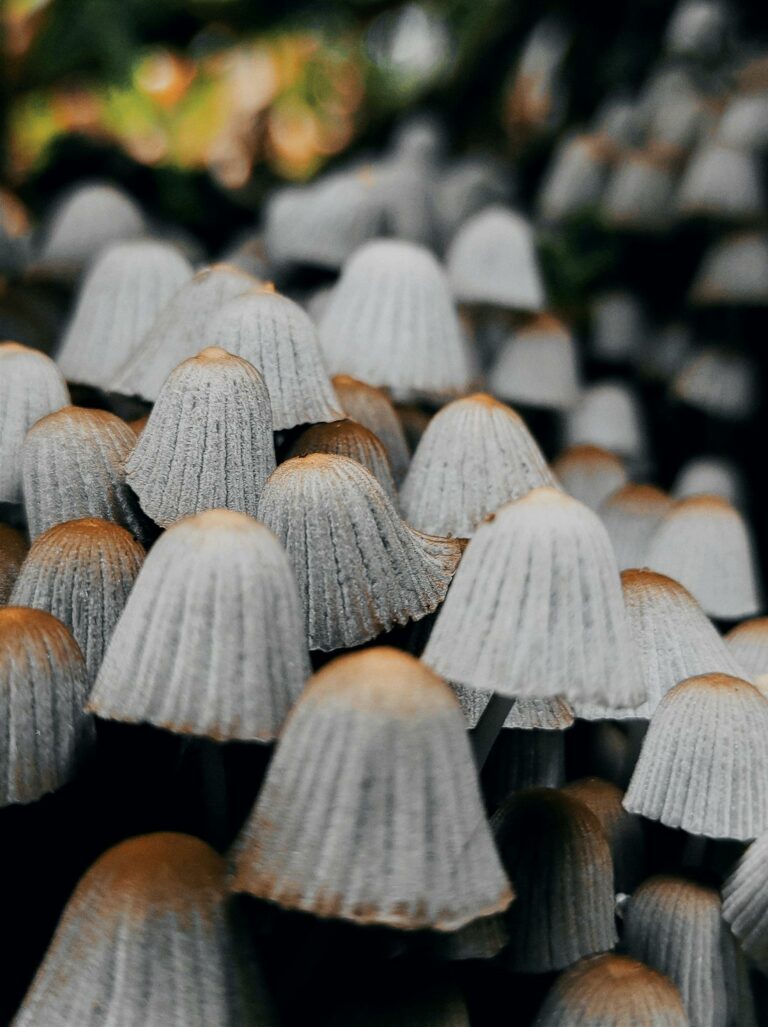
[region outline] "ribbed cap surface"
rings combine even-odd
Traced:
[[[690,833],[713,838],[753,839],[768,828],[768,700],[750,683],[724,674],[706,674],[683,681],[665,695],[654,714],[624,800],[625,809]]]
[[[93,518],[66,522],[54,526],[37,538],[24,563],[12,595],[13,605],[31,607],[50,612],[70,629],[84,656],[90,683],[94,681],[109,639],[144,559],[144,548],[124,529],[110,522]]]
[[[137,496],[145,513],[164,528],[182,518],[209,509],[228,508],[255,516],[262,487],[275,466],[270,397],[261,374],[247,361],[211,346],[175,369],[164,384],[145,427],[126,462],[126,480]]]
[[[450,689],[412,656],[384,646],[340,657],[316,674],[288,720],[255,807],[236,846],[237,866],[233,889],[322,916],[409,929],[455,930],[474,919],[504,910],[513,898],[485,820],[473,761],[460,711]]]
[[[7,606],[0,609],[0,719],[4,726],[0,736],[0,806],[32,802],[66,784],[75,774],[79,761],[92,739],[92,720],[82,712],[88,688],[85,664],[81,652],[68,630],[55,618],[42,611]]]
[[[402,490],[402,502],[406,519],[417,529],[434,535],[470,538],[484,518],[512,499],[517,499],[540,486],[555,485],[555,480],[538,446],[523,421],[513,410],[486,394],[478,393],[447,405],[431,419],[414,454]]]
[[[645,843],[642,825],[639,818],[627,812],[622,805],[623,791],[615,784],[597,777],[589,777],[575,780],[565,785],[563,791],[585,805],[597,818],[608,840],[611,850],[614,869],[614,889],[617,893],[630,892],[645,875]]]
[[[102,717],[131,723],[146,722],[178,733],[201,735],[220,740],[235,739],[270,740],[275,737],[310,673],[301,607],[290,565],[279,543],[265,527],[245,515],[217,509],[180,522],[163,535],[152,548],[111,639],[88,707]]]
[[[254,290],[227,303],[211,322],[210,341],[251,362],[263,375],[271,397],[274,430],[287,429],[299,424],[333,421],[343,416],[323,361],[314,324],[297,303],[271,290]]]
[[[384,391],[347,375],[337,375],[331,380],[340,404],[346,416],[366,427],[381,441],[388,453],[395,481],[399,485],[408,469],[410,454],[401,422],[393,405]]]
[[[422,618],[442,602],[461,553],[458,541],[422,535],[404,523],[374,477],[358,463],[340,455],[314,454],[282,463],[268,480],[259,507],[259,518],[279,537],[289,555],[304,603],[310,648],[328,650],[361,644],[395,625]]]
[[[55,363],[42,353],[14,342],[2,342],[0,346],[0,502],[17,503],[22,500],[22,450],[26,432],[37,420],[69,404],[70,399],[66,384]]]
[[[66,407],[36,422],[28,432],[23,447],[23,477],[24,501],[30,535],[33,540],[51,526],[65,521],[91,517],[98,517],[121,524],[138,537],[142,536],[143,526],[138,506],[125,481],[125,463],[136,442],[136,435],[125,422],[105,411],[75,407]]]
[[[398,506],[398,498],[390,464],[385,448],[376,436],[370,430],[352,420],[345,419],[309,428],[297,439],[290,452],[290,457],[301,457],[316,453],[323,453],[339,455],[355,460],[368,470],[377,480],[394,505]]]
[[[576,702],[605,702],[618,707],[642,700],[644,694],[636,676],[635,657],[627,625],[615,559],[605,530],[594,512],[554,488],[541,488],[504,507],[482,524],[468,546],[423,655],[425,661],[448,680],[485,691],[493,690],[512,697],[563,697]]]
[[[742,949],[758,966],[763,973],[768,973],[768,832],[752,843],[737,864],[723,886],[723,916],[730,926]]]

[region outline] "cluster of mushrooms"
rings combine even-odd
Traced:
[[[0,258],[20,340],[0,343],[0,811],[9,866],[1,891],[13,945],[1,1006],[16,1027],[270,1027],[281,1024],[590,1027],[751,1027],[768,1014],[768,648],[749,478],[730,444],[763,401],[743,331],[768,304],[768,246],[759,173],[768,141],[768,57],[728,58],[725,15],[718,4],[688,0],[672,14],[663,62],[635,100],[609,98],[586,133],[563,135],[543,175],[534,214],[515,201],[510,172],[490,157],[447,158],[439,128],[424,118],[404,123],[386,152],[273,194],[258,225],[208,264],[192,239],[152,222],[129,195],[108,183],[83,182],[62,198],[31,236],[10,232],[11,198],[4,197]],[[641,296],[624,289],[589,297],[585,325],[551,312],[535,239],[595,206],[623,234],[665,231],[674,217],[707,219],[697,270],[674,323],[651,324]],[[537,28],[521,58],[514,111],[529,129],[554,111],[563,41],[549,24]],[[707,320],[736,326],[720,347],[694,342],[694,327]]]

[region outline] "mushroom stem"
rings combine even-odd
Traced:
[[[476,725],[470,732],[472,746],[478,770],[482,768],[505,721],[516,699],[494,693]]]

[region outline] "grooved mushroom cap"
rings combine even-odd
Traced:
[[[213,319],[210,326],[210,341],[251,362],[263,375],[271,400],[274,430],[284,430],[300,424],[333,421],[342,417],[342,412],[325,368],[314,323],[298,304],[266,286],[235,298],[223,306]]]
[[[257,279],[233,266],[225,264],[214,264],[199,271],[190,279],[182,284],[156,316],[133,355],[117,369],[109,390],[128,395],[136,395],[149,402],[154,402],[168,376],[182,362],[195,356],[203,344],[210,342],[210,325],[213,318],[227,301],[248,291],[258,284]]]
[[[353,375],[373,385],[386,386],[401,392],[446,397],[467,391],[472,378],[473,370],[444,272],[433,255],[420,245],[391,239],[379,239],[362,246],[347,262],[323,312],[319,327],[320,342],[331,373]]]
[[[347,417],[368,428],[381,442],[387,451],[396,485],[400,484],[408,468],[410,457],[410,453],[401,422],[395,409],[386,393],[380,389],[346,375],[337,375],[331,380],[342,408]]]
[[[93,738],[91,719],[82,712],[88,688],[85,664],[78,646],[64,625],[47,612],[6,605],[0,609],[0,721],[5,725],[0,735],[0,806],[32,802],[68,783]]]
[[[175,369],[164,384],[145,427],[126,462],[126,480],[137,496],[144,512],[164,528],[184,517],[210,509],[228,508],[255,516],[262,487],[275,466],[270,397],[261,374],[247,361],[216,347],[208,347]]]
[[[744,952],[754,961],[763,973],[768,973],[768,833],[764,833],[751,844],[733,869],[722,889],[723,901],[723,915]]]
[[[69,404],[71,399],[64,379],[55,363],[43,353],[14,342],[2,342],[0,346],[0,502],[17,503],[22,500],[22,451],[26,432],[37,420]]]
[[[143,536],[145,523],[125,480],[125,463],[136,442],[136,437],[130,426],[114,415],[101,410],[69,406],[49,415],[36,422],[28,432],[23,445],[23,490],[29,533],[32,540],[55,524],[88,517],[98,517],[121,524],[139,538]]]
[[[450,689],[413,656],[383,646],[340,657],[325,666],[311,680],[285,726],[256,805],[236,845],[236,870],[232,889],[317,915],[405,929],[456,930],[468,922],[506,909],[513,896],[500,865],[486,821],[462,716]]]
[[[668,691],[655,711],[624,800],[625,809],[670,826],[711,838],[753,839],[768,828],[768,700],[749,682],[724,674],[712,673],[689,678]]]
[[[389,459],[382,443],[370,430],[352,420],[345,419],[311,427],[304,432],[295,442],[290,452],[290,457],[300,457],[315,453],[326,453],[344,456],[355,460],[372,473],[394,505],[398,506],[398,499]]]
[[[85,658],[89,681],[94,681],[110,636],[141,567],[145,555],[143,547],[123,528],[113,523],[96,518],[88,518],[55,525],[36,539],[24,563],[13,590],[12,604],[45,610],[61,620],[71,631]]]
[[[458,541],[424,535],[404,523],[374,476],[357,462],[338,455],[311,454],[282,463],[267,481],[259,506],[259,517],[281,540],[291,561],[304,604],[310,648],[328,650],[361,644],[396,625],[423,618],[442,602],[462,551]]]
[[[238,512],[214,509],[180,521],[161,536],[149,553],[111,638],[88,707],[101,717],[129,723],[147,723],[179,733],[205,736],[222,741],[233,739],[270,741],[278,734],[287,713],[302,691],[310,672],[300,601],[288,558],[274,536],[261,524]]]
[[[188,1027],[237,1027],[246,1023],[261,1027],[275,1023],[264,1006],[255,1002],[250,978],[254,973],[228,908],[225,861],[201,840],[183,834],[159,833],[130,838],[105,852],[84,875],[66,906],[49,949],[14,1022],[24,1027],[40,1024],[61,1027],[71,1024],[96,1027],[115,1022],[158,1024],[184,1023]]]
[[[486,394],[480,393],[449,403],[431,419],[413,456],[402,490],[402,502],[406,518],[416,528],[434,535],[470,538],[484,518],[510,500],[519,498],[538,486],[555,485],[555,480],[541,452],[522,419],[515,411]]]
[[[122,242],[109,247],[99,256],[87,275],[80,290],[76,308],[57,356],[57,363],[68,380],[108,390],[117,371],[136,351],[156,316],[178,289],[192,274],[192,267],[176,248],[166,243],[142,240]]]

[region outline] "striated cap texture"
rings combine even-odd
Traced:
[[[36,539],[18,577],[12,596],[13,605],[37,608],[49,612],[69,628],[83,653],[90,683],[94,681],[111,634],[141,567],[145,554],[142,546],[121,526],[96,518],[71,521],[53,526]]]
[[[673,501],[660,489],[651,485],[627,484],[610,495],[601,506],[599,512],[615,551],[618,565],[621,570],[645,566],[651,537],[665,515],[671,507]]]
[[[723,915],[747,956],[756,963],[763,974],[768,973],[768,833],[764,833],[752,843],[738,862],[723,886]]]
[[[224,264],[216,264],[202,269],[181,285],[153,320],[134,354],[118,368],[109,387],[111,391],[129,395],[136,395],[149,402],[156,400],[167,377],[180,363],[196,355],[203,344],[210,343],[210,325],[216,314],[227,301],[246,292],[258,284],[257,279],[235,267]]]
[[[112,636],[88,705],[99,717],[133,723],[144,722],[179,733],[205,736],[220,740],[239,739],[269,741],[276,736],[309,675],[309,663],[299,598],[289,561],[275,537],[263,525],[240,513],[215,509],[179,522],[160,538],[150,552]]]
[[[539,311],[544,305],[544,290],[540,275],[531,225],[521,215],[501,206],[492,206],[484,209],[466,220],[459,229],[450,244],[447,256],[448,277],[455,296],[460,302],[486,304],[526,311]]]
[[[474,920],[506,909],[513,896],[499,861],[485,817],[474,764],[461,713],[450,689],[415,658],[386,646],[336,658],[313,677],[287,723],[253,811],[237,843],[233,889],[316,915],[400,928],[453,931]]]
[[[517,698],[514,703],[504,722],[504,727],[512,729],[560,731],[567,729],[574,723],[574,714],[569,704],[561,697],[553,698]],[[492,693],[449,682],[460,704],[469,728],[474,728],[491,699]]]
[[[331,380],[340,404],[347,417],[369,429],[383,444],[388,454],[395,482],[398,486],[406,474],[410,460],[410,453],[403,428],[397,413],[387,394],[383,390],[346,375],[337,375]]]
[[[495,814],[492,822],[504,867],[518,896],[506,917],[510,940],[508,951],[511,968],[518,972],[537,973],[564,968],[584,956],[612,949],[617,940],[614,917],[613,867],[609,845],[598,820],[581,802],[556,789],[531,789],[514,793]]]
[[[76,187],[56,208],[47,226],[39,256],[40,266],[68,273],[77,273],[108,245],[140,236],[145,232],[145,222],[143,214],[133,199],[115,186],[98,182],[90,182]]]
[[[622,460],[617,455],[599,447],[590,445],[580,445],[568,448],[553,462],[552,469],[557,479],[565,491],[571,496],[594,510],[598,510],[605,499],[627,483],[628,477]]]
[[[510,402],[553,410],[566,410],[576,402],[580,388],[580,377],[577,355],[573,338],[565,326],[550,315],[542,314],[516,332],[502,348],[490,372],[489,383],[492,392]]]
[[[224,859],[202,841],[184,834],[160,833],[131,838],[106,851],[85,874],[67,904],[52,941],[14,1023],[19,1027],[45,1024],[49,1027],[106,1027],[111,1024],[184,1025],[188,1027],[239,1027],[244,1024],[271,1025],[275,1021],[252,1000],[249,978],[254,972],[245,959],[240,936],[229,911]]]
[[[298,304],[270,289],[253,290],[227,303],[211,322],[210,341],[251,362],[262,374],[269,391],[275,430],[287,429],[299,424],[333,421],[343,416],[323,361],[314,324]]]
[[[768,684],[768,616],[745,621],[733,628],[724,638],[732,658],[745,670],[747,675],[763,691]]]
[[[671,827],[712,838],[753,839],[768,828],[768,700],[749,682],[724,674],[712,673],[689,678],[671,689],[661,701],[653,716],[624,801],[625,808]]]
[[[174,369],[163,387],[147,423],[125,464],[127,482],[136,494],[144,512],[158,524],[166,528],[183,517],[209,509],[228,508],[255,516],[263,485],[275,466],[270,397],[261,374],[247,361],[211,346]]]
[[[689,1021],[678,991],[667,977],[626,956],[604,955],[582,961],[560,976],[550,991],[538,1015],[535,1027],[626,1027],[631,1024],[640,1027],[689,1027]]]
[[[116,372],[133,354],[158,313],[178,289],[192,274],[191,266],[176,248],[168,244],[154,241],[129,241],[110,246],[94,263],[80,289],[76,308],[57,356],[59,368],[68,380],[108,390]]]
[[[26,555],[28,548],[25,538],[20,532],[0,522],[0,607],[8,602],[13,587]]]
[[[447,405],[431,419],[414,454],[402,490],[402,502],[407,520],[419,530],[440,536],[471,537],[482,520],[508,501],[519,498],[538,486],[555,485],[555,480],[541,452],[522,419],[513,410],[486,394],[476,394]]]
[[[438,617],[422,658],[446,679],[483,691],[495,691],[511,697],[563,697],[574,702],[603,702],[619,707],[641,701],[644,694],[635,673],[635,656],[627,626],[618,573],[610,542],[598,517],[586,507],[553,488],[540,488],[505,506],[481,525],[465,552],[452,587]]]
[[[597,777],[588,777],[569,782],[562,790],[568,795],[584,804],[598,820],[610,844],[614,870],[614,890],[618,893],[631,891],[645,875],[645,842],[641,820],[628,812],[622,806],[623,791],[615,784]]]
[[[688,589],[709,616],[727,619],[736,619],[758,613],[760,602],[756,563],[748,527],[741,515],[728,501],[719,496],[698,495],[681,500],[670,509],[652,537],[648,550],[647,562],[650,567],[678,581]]]
[[[259,506],[259,517],[281,540],[291,561],[304,603],[310,649],[327,650],[358,645],[397,625],[424,617],[442,602],[460,556],[460,542],[424,535],[405,524],[373,475],[352,459],[328,454],[314,454],[290,460],[278,467],[266,484]]]
[[[444,272],[433,255],[423,247],[405,241],[378,239],[358,249],[345,265],[341,276],[324,310],[319,327],[321,345],[331,373],[352,375],[369,383],[405,392],[437,396],[449,396],[466,391],[470,384],[473,370]]]
[[[746,305],[765,306],[768,302],[768,235],[760,232],[745,232],[726,236],[711,247],[705,254],[691,290],[690,301],[697,305]]]
[[[398,506],[398,497],[387,452],[381,442],[371,431],[352,420],[345,419],[311,427],[301,434],[290,451],[290,457],[301,457],[316,453],[323,453],[339,455],[355,460],[368,470],[377,480],[394,505]]]
[[[26,432],[37,420],[69,404],[70,400],[68,389],[61,373],[54,362],[43,353],[14,342],[1,342],[0,347],[0,502],[17,503],[22,500],[22,449]]]
[[[130,426],[114,415],[100,410],[75,407],[66,407],[39,420],[28,432],[23,447],[23,481],[24,501],[30,537],[34,539],[55,524],[88,517],[98,517],[121,524],[139,538],[144,533],[141,515],[125,480],[125,463],[136,442],[136,437]]]
[[[568,414],[565,426],[565,438],[569,446],[585,445],[601,447],[620,456],[631,458],[644,457],[646,446],[645,429],[639,404],[635,395],[625,384],[617,381],[602,381],[585,388],[578,403]]]
[[[624,913],[624,940],[629,953],[667,976],[679,990],[691,1024],[701,1027],[726,1027],[731,1024],[741,1027],[755,1027],[756,1023],[745,963],[722,916],[720,894],[713,888],[674,875],[658,875],[645,880],[629,899]]]
[[[0,806],[32,802],[68,783],[74,775],[81,758],[92,740],[92,720],[82,712],[88,689],[85,664],[78,646],[64,625],[47,612],[7,606],[0,609],[0,718],[4,726],[0,736]]]

